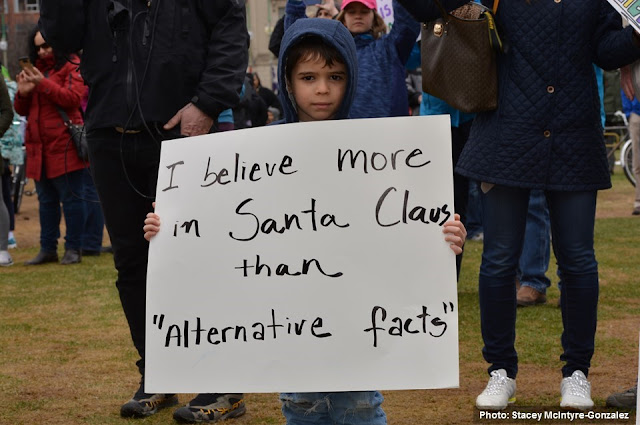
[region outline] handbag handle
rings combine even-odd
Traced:
[[[492,11],[493,13],[489,11],[485,11],[484,14],[486,16],[489,29],[490,44],[493,49],[497,52],[503,52],[503,47],[502,42],[498,33],[495,21],[494,16],[497,10],[499,4],[499,0],[494,0]],[[439,0],[433,0],[441,12],[443,18],[447,23],[447,18],[450,16]]]
[[[446,19],[448,15],[448,13],[441,3],[440,0],[432,0],[435,2],[441,13],[443,18]],[[499,4],[500,0],[494,0],[492,11],[493,15],[495,15],[497,11]]]

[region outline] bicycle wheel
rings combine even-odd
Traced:
[[[625,175],[634,187],[637,184],[635,176],[633,172],[632,143],[632,139],[626,141],[621,150],[620,157],[621,161],[621,165],[623,169]]]
[[[26,174],[25,165],[14,166],[14,172],[12,178],[12,198],[14,205],[14,213],[16,214],[19,212],[22,200],[24,194],[24,190]]]

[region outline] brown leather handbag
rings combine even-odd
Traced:
[[[500,0],[495,0],[492,11],[479,3],[471,2],[449,13],[444,8],[439,0],[434,0],[442,14],[442,18],[423,24],[421,40],[422,81],[423,91],[443,100],[453,107],[463,112],[470,113],[497,109],[498,93],[496,54],[502,51],[502,44],[497,32],[494,16]]]

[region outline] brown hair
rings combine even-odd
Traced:
[[[320,37],[315,35],[311,35],[302,38],[290,47],[286,55],[285,66],[285,74],[288,85],[291,79],[293,69],[299,62],[317,60],[321,59],[325,61],[325,65],[331,67],[334,63],[338,63],[346,65],[345,60],[336,48],[330,45]]]
[[[375,9],[371,9],[374,14],[374,18],[372,27],[371,32],[373,36],[376,40],[380,38],[386,34],[388,30],[387,26],[382,18],[379,13]],[[345,24],[344,19],[345,10],[343,8],[340,12],[336,18],[336,20],[340,21],[343,25]]]

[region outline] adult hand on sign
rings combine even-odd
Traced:
[[[180,123],[180,134],[186,136],[195,136],[209,133],[210,130],[213,125],[213,119],[206,114],[192,103],[189,103],[177,112],[163,127],[166,130],[170,130]]]

